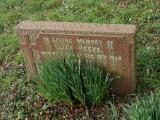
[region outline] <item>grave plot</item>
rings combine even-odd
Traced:
[[[26,66],[28,73],[29,77],[32,77],[36,72],[36,64],[41,61],[44,61],[53,57],[60,52],[65,54],[72,52],[79,56],[83,59],[84,58],[89,61],[97,62],[105,67],[106,71],[110,72],[114,78],[111,89],[111,92],[121,95],[125,95],[134,92],[136,83],[135,68],[135,41],[134,37],[136,30],[136,25],[108,24],[94,24],[80,23],[58,22],[40,22],[24,21],[19,23],[17,27],[17,31],[19,38],[20,36],[21,42],[20,40],[21,48],[25,55],[26,62]]]

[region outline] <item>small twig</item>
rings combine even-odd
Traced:
[[[89,111],[87,107],[86,108],[86,117],[90,118],[89,117]]]

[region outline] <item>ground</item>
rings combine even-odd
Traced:
[[[38,95],[35,91],[34,82],[27,80],[25,67],[23,58],[23,54],[21,53],[19,45],[19,41],[16,35],[15,27],[20,21],[25,20],[42,20],[65,21],[69,21],[93,23],[102,23],[129,24],[135,24],[139,27],[136,36],[136,44],[137,84],[136,93],[134,94],[123,97],[117,96],[110,96],[103,105],[96,107],[92,108],[90,112],[90,119],[96,118],[103,119],[110,119],[114,118],[115,114],[119,114],[116,112],[112,112],[109,102],[113,102],[116,107],[118,111],[120,105],[129,104],[135,101],[136,98],[141,98],[155,91],[160,91],[160,21],[160,8],[159,10],[160,2],[157,0],[46,0],[1,0],[0,3],[0,106],[0,118],[5,120],[16,119],[44,119],[49,117],[53,119],[78,118],[86,118],[84,108],[79,105],[73,106],[76,108],[71,108],[63,103],[59,103],[55,104],[48,102]],[[118,119],[126,116],[121,111]]]

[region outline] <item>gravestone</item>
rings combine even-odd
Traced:
[[[134,92],[135,88],[136,81],[135,76],[135,42],[134,37],[136,30],[136,25],[110,24],[95,24],[81,23],[59,22],[43,22],[23,21],[17,25],[17,31],[18,35],[21,39],[20,44],[25,56],[26,66],[29,75],[31,76],[35,74],[36,70],[36,63],[48,59],[52,56],[59,52],[67,53],[71,51],[83,58],[83,57],[89,60],[93,61],[97,61],[102,64],[106,69],[108,71],[114,76],[114,80],[112,84],[111,91],[114,93],[121,95],[125,95]]]

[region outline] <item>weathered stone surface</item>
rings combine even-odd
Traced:
[[[45,60],[59,52],[67,53],[72,51],[82,57],[85,57],[86,59],[96,61],[104,65],[107,71],[112,72],[110,73],[114,76],[114,80],[112,86],[112,92],[118,94],[123,95],[128,94],[134,92],[136,82],[135,75],[135,44],[134,35],[136,31],[136,25],[108,24],[96,24],[80,23],[58,22],[39,22],[25,21],[17,24],[17,32],[21,40],[20,42],[22,50],[24,51],[26,62],[26,67],[28,72],[31,76],[35,74],[36,68],[36,63],[40,61]]]

